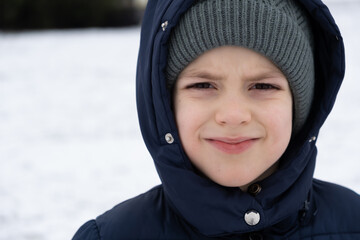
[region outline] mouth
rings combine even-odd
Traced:
[[[246,151],[247,150],[258,140],[258,138],[241,137],[237,138],[209,138],[205,140],[210,143],[214,147],[222,152],[229,154],[239,154]]]

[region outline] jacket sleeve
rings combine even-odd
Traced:
[[[99,230],[98,228],[95,220],[90,220],[81,226],[72,239],[73,240],[100,240]]]

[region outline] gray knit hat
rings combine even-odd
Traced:
[[[267,57],[282,71],[287,78],[293,95],[294,109],[293,131],[298,132],[308,117],[313,97],[315,76],[314,71],[313,46],[313,36],[307,14],[294,0],[198,0],[182,17],[172,32],[169,42],[169,49],[166,73],[168,89],[172,89],[179,74],[187,65],[207,50],[226,45],[242,46],[253,50]]]

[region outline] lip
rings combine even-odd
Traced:
[[[258,138],[244,137],[231,138],[221,137],[217,137],[215,138],[207,138],[206,141],[208,142],[217,149],[225,153],[230,154],[239,154],[246,151],[247,150],[258,140]]]

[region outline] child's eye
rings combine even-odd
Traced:
[[[211,83],[203,82],[199,82],[201,83],[196,83],[189,86],[188,88],[203,89],[215,88],[214,87]]]
[[[254,84],[251,88],[251,89],[266,90],[279,89],[279,88],[271,84],[263,83],[258,83]]]

